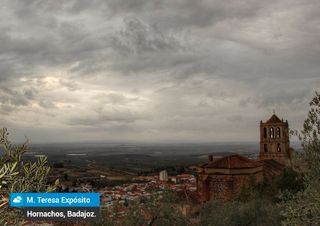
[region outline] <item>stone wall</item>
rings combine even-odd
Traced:
[[[215,200],[226,201],[231,200],[239,196],[243,190],[249,187],[251,183],[257,183],[263,181],[263,172],[261,171],[254,174],[248,174],[226,175],[209,175],[206,177],[203,176],[199,178],[198,185],[198,190],[200,193],[202,198],[206,201],[214,199]]]

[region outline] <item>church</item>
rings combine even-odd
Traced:
[[[236,198],[250,183],[254,182],[258,183],[264,180],[270,180],[281,173],[290,163],[290,154],[292,150],[290,147],[289,136],[289,128],[288,121],[281,120],[274,114],[265,122],[260,121],[260,150],[258,159],[251,159],[238,155],[231,155],[219,159],[215,159],[210,155],[207,163],[201,165],[196,167],[197,179],[197,192],[201,201],[216,200],[227,201]]]

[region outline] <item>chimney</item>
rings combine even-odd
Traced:
[[[213,157],[210,153],[210,155],[208,155],[208,158],[209,162],[213,161]]]

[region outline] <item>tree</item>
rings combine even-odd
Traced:
[[[304,152],[302,156],[303,160],[306,162],[306,166],[304,174],[304,185],[305,189],[295,195],[290,196],[284,203],[284,210],[282,213],[285,218],[284,225],[320,225],[320,94],[316,92],[315,95],[310,103],[310,109],[304,122],[303,129],[300,133],[296,133],[301,141]]]
[[[1,217],[0,223],[4,224],[9,222],[16,225],[20,219],[20,215],[19,210],[8,208],[9,198],[10,192],[50,192],[55,190],[59,182],[57,179],[53,185],[47,184],[47,179],[50,169],[47,165],[47,158],[43,156],[38,158],[37,162],[24,162],[22,159],[23,154],[28,150],[27,143],[28,145],[28,138],[25,143],[21,145],[12,144],[8,138],[9,134],[6,128],[2,128],[0,131],[0,142],[2,153],[0,156],[0,212]],[[18,221],[13,223],[12,220]]]
[[[182,203],[178,203],[178,198],[174,192],[167,190],[162,193],[162,195],[154,194],[150,197],[145,200],[141,203],[133,203],[129,204],[128,214],[125,219],[122,225],[126,225],[153,226],[167,225],[178,226],[185,226],[190,224],[189,219],[185,216],[178,210]]]
[[[272,201],[263,198],[257,197],[257,198],[249,200],[245,202],[237,201],[222,203],[215,201],[210,202],[205,205],[201,211],[200,216],[200,225],[207,226],[205,225],[212,226],[263,226],[272,225],[274,226],[281,225],[281,217],[279,213],[279,208]]]

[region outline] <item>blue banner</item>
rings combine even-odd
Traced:
[[[13,207],[100,207],[100,193],[10,193],[10,206]]]

